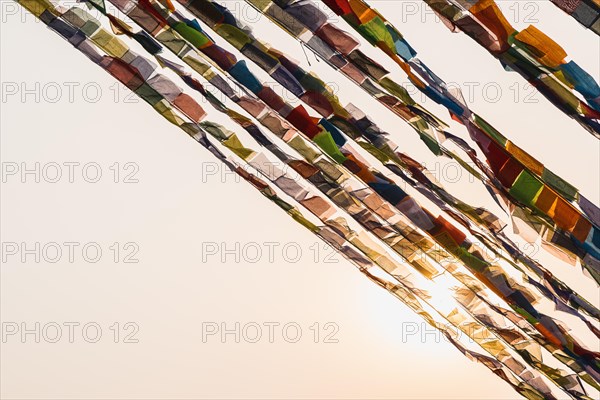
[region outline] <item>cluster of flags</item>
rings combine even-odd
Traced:
[[[108,0],[128,21],[109,13],[103,0],[87,0],[87,6],[64,7],[45,0],[15,0],[58,34],[213,154],[292,218],[337,250],[366,277],[399,299],[445,336],[462,354],[482,364],[528,399],[554,399],[559,391],[573,399],[589,399],[588,390],[600,390],[600,353],[573,336],[559,316],[576,316],[593,336],[600,339],[600,313],[594,300],[588,301],[539,262],[526,255],[504,232],[508,224],[485,208],[468,203],[451,193],[417,160],[402,151],[392,138],[358,107],[342,99],[316,73],[303,69],[291,56],[260,39],[222,3],[210,0]],[[332,21],[317,3],[311,0],[245,0],[253,7],[388,109],[413,129],[435,156],[452,158],[479,183],[511,218],[513,228],[527,240],[538,241],[557,258],[581,268],[581,272],[600,285],[600,209],[569,184],[471,110],[459,89],[449,86],[424,63],[398,29],[364,0],[323,0],[324,5],[344,19],[355,32],[393,60],[422,93],[447,109],[452,119],[463,126],[469,142],[450,130],[446,122],[417,103],[381,64],[361,51],[361,41]],[[519,32],[508,23],[493,0],[424,0],[451,29],[466,32],[509,70],[518,72],[560,109],[600,139],[600,86],[551,39],[533,25]],[[574,2],[552,1],[597,34],[599,5],[593,0]],[[213,121],[195,96],[212,110],[226,115],[253,139],[247,144],[234,132]],[[262,69],[294,97],[293,103],[259,78]],[[188,93],[167,76],[172,73],[188,88]],[[382,172],[383,168],[404,184],[402,186]],[[216,88],[223,96],[217,97],[207,87]],[[103,22],[90,14],[95,9]]]

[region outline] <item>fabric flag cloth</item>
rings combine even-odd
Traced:
[[[552,3],[579,22],[583,26],[600,36],[600,2],[597,0],[551,0]]]
[[[165,118],[182,129],[296,220],[333,246],[371,280],[386,289],[450,338],[450,342],[464,354],[487,367],[527,398],[555,398],[546,382],[551,381],[573,398],[587,398],[585,390],[574,375],[544,364],[536,340],[556,356],[559,350],[565,363],[590,385],[598,384],[598,354],[585,349],[554,319],[537,311],[533,305],[534,298],[522,284],[505,275],[500,266],[490,263],[468,239],[463,229],[421,207],[411,196],[366,163],[350,146],[346,130],[338,127],[339,121],[313,117],[301,106],[293,108],[252,74],[246,63],[220,47],[205,34],[197,23],[181,23],[173,5],[168,0],[164,6],[141,0],[137,3],[121,1],[120,5],[145,30],[136,34],[128,25],[112,16],[107,16],[114,33],[130,37],[158,60],[160,65],[173,71],[189,86],[204,96],[217,111],[227,114],[269,152],[256,151],[243,144],[236,134],[206,119],[207,114],[201,106],[167,77],[158,73],[153,63],[132,51],[121,41],[102,28],[99,22],[78,7],[64,11],[43,0],[20,0],[21,4],[93,61],[146,101]],[[207,92],[199,81],[177,64],[160,55],[163,46],[169,48],[205,79],[218,87],[246,111],[303,156],[304,160],[292,158],[274,144],[251,120],[232,110]],[[451,295],[466,312],[457,307],[442,311],[448,304],[426,293],[440,272],[433,256],[447,252],[455,256],[456,264],[444,269],[464,285]],[[303,81],[304,74],[290,64],[281,63],[280,56],[272,57],[279,61],[272,75],[285,82],[301,97],[311,85]],[[208,10],[207,21],[218,21],[216,32],[241,49],[254,43],[237,34],[236,30],[222,26],[219,12]],[[318,219],[322,227],[310,222],[296,207],[285,201],[264,181],[239,166],[240,162],[255,170]],[[195,51],[203,49],[204,55],[250,92],[240,97]],[[489,357],[470,350],[457,341],[444,323],[448,323],[468,335]],[[520,196],[531,197],[537,188],[535,180],[525,175],[515,190]],[[434,243],[442,246],[442,250],[425,251],[432,261],[408,257],[402,252],[406,249],[430,250]],[[416,161],[405,155],[403,162],[413,179],[424,180]],[[302,179],[292,176],[282,168],[272,168],[271,155],[292,168]],[[336,216],[336,206],[348,213],[363,228],[351,228],[351,222]],[[488,298],[486,286],[504,300],[510,309],[494,303]],[[359,130],[371,125],[365,119],[362,126],[350,117],[341,125]],[[388,280],[370,273],[377,267],[387,274]],[[402,264],[386,254],[391,249],[404,260]],[[506,318],[502,324],[489,318],[493,313]],[[580,307],[594,315],[594,309],[582,301]],[[227,151],[223,152],[209,140],[207,133]],[[577,314],[576,309],[557,302],[567,311]],[[409,272],[404,264],[411,265],[420,275]],[[513,352],[519,355],[532,369],[516,359]],[[91,3],[105,14],[105,5]],[[592,244],[597,247],[599,238],[592,236]],[[432,197],[439,204],[443,206],[442,198]],[[367,236],[372,233],[383,245]],[[430,197],[435,193],[421,188]],[[564,298],[551,293],[548,298]],[[546,292],[553,292],[550,284]]]

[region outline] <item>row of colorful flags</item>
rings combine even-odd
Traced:
[[[333,247],[369,279],[395,296],[448,338],[465,356],[484,365],[527,399],[554,399],[560,393],[574,399],[589,399],[588,390],[600,391],[600,352],[575,337],[560,316],[576,316],[593,337],[600,339],[598,300],[584,298],[542,264],[523,253],[504,231],[510,225],[528,241],[537,241],[560,260],[581,268],[581,272],[600,285],[600,209],[570,184],[542,164],[470,108],[459,89],[450,86],[424,63],[404,36],[384,16],[362,0],[323,0],[328,9],[343,19],[354,32],[388,56],[423,94],[448,110],[450,117],[465,129],[454,134],[444,120],[418,104],[384,66],[361,51],[361,40],[327,16],[322,6],[311,0],[246,0],[252,7],[308,48],[336,72],[348,79],[410,127],[434,155],[454,159],[512,219],[510,224],[483,207],[466,202],[443,186],[424,165],[407,153],[364,111],[341,97],[314,72],[306,70],[283,50],[270,45],[234,16],[227,3],[209,0],[177,0],[177,7],[169,0],[107,0],[122,14],[121,18],[108,12],[104,0],[87,0],[86,6],[64,7],[46,0],[16,0],[22,6],[200,144],[300,224]],[[509,70],[518,72],[560,110],[579,122],[586,130],[600,139],[600,86],[559,45],[533,25],[519,32],[510,25],[492,0],[424,0],[452,30],[468,34]],[[574,4],[552,0],[581,23],[598,34],[598,0],[582,0]],[[238,134],[209,119],[209,114],[195,97],[200,97],[213,111],[226,115],[253,139],[246,144]],[[294,98],[293,103],[260,79],[259,69],[268,74]],[[167,76],[177,76],[188,92]],[[224,95],[219,99],[207,85]],[[100,20],[91,15],[90,9],[97,10]]]

